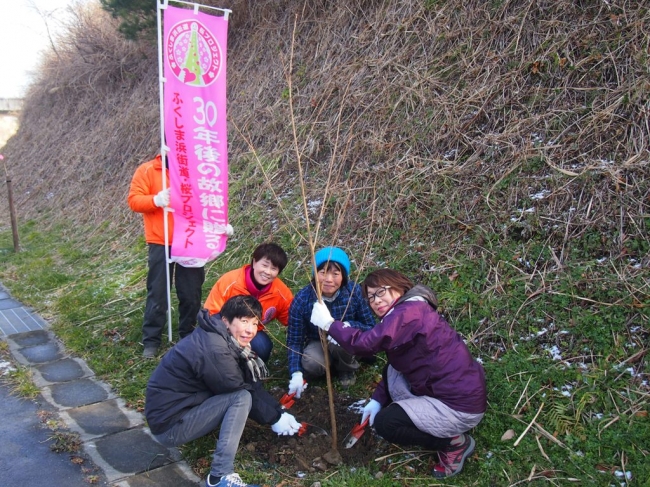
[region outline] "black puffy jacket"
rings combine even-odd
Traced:
[[[283,411],[278,401],[267,392],[260,381],[254,382],[246,374],[246,367],[235,344],[230,339],[229,333],[219,314],[210,317],[207,310],[201,310],[198,316],[198,327],[189,335],[181,340],[166,353],[150,378],[146,390],[145,415],[152,434],[162,434],[174,425],[190,409],[200,404],[211,396],[243,389],[249,390],[252,397],[252,406],[249,417],[260,424],[272,424],[278,421]]]

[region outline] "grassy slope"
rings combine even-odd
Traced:
[[[272,237],[290,251],[292,261],[282,276],[295,289],[307,282],[308,256],[296,168],[298,156],[303,163],[308,200],[325,202],[320,243],[341,243],[354,256],[359,275],[381,265],[394,266],[437,290],[444,312],[484,364],[488,375],[490,410],[475,433],[478,453],[456,485],[509,485],[532,478],[532,483],[567,483],[570,477],[595,486],[619,483],[614,471],[632,471],[634,486],[650,482],[647,458],[648,418],[648,218],[647,37],[650,15],[644,5],[591,2],[349,2],[344,7],[322,0],[304,5],[285,1],[286,10],[268,2],[234,2],[229,55],[231,218],[237,232],[226,253],[209,266],[205,293],[222,272],[246,262],[254,245]],[[81,11],[70,38],[43,66],[43,74],[26,101],[20,133],[5,147],[20,215],[23,253],[12,255],[8,221],[2,221],[0,281],[53,322],[62,339],[135,407],[141,406],[144,385],[153,365],[140,359],[138,343],[144,298],[145,252],[139,220],[123,203],[134,166],[156,149],[156,53],[146,46],[122,42],[107,19]],[[340,473],[325,484],[367,485],[366,473]],[[519,436],[540,410],[536,424],[518,445],[499,439],[511,427]],[[385,484],[426,485],[426,469],[420,464],[414,481],[382,479]],[[207,456],[208,444],[190,450],[193,457]],[[291,126],[292,114],[297,131],[296,151]],[[283,377],[281,353],[275,376]],[[291,92],[285,76],[291,62]]]

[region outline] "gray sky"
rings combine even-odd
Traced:
[[[37,65],[42,51],[49,46],[47,30],[55,35],[60,32],[67,15],[67,7],[80,1],[83,3],[96,0],[0,0],[0,98],[21,97],[30,82],[30,76]]]

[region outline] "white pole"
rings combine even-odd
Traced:
[[[164,120],[164,89],[163,54],[162,37],[163,39],[162,22],[162,10],[167,8],[168,0],[160,0],[157,4],[158,51],[159,71],[159,95],[160,117],[160,151],[163,165],[162,178],[162,184],[163,190],[166,189],[167,181],[167,154],[169,150],[165,143]],[[169,213],[168,207],[164,207],[164,225],[165,247],[166,276],[168,337],[168,341],[172,342],[172,323],[171,300],[170,255],[169,257],[168,217]]]

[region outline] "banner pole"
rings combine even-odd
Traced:
[[[167,8],[168,0],[158,0],[157,5],[158,50],[159,72],[159,104],[160,110],[159,114],[160,120],[160,151],[163,165],[162,178],[162,185],[163,191],[167,186],[167,154],[169,150],[166,144],[164,126],[164,89],[163,48],[162,41],[163,37],[162,26],[162,9]],[[165,246],[166,280],[168,336],[168,341],[172,343],[172,322],[171,299],[171,284],[170,267],[169,244],[169,228],[168,219],[169,211],[167,207],[163,207],[163,215]]]

